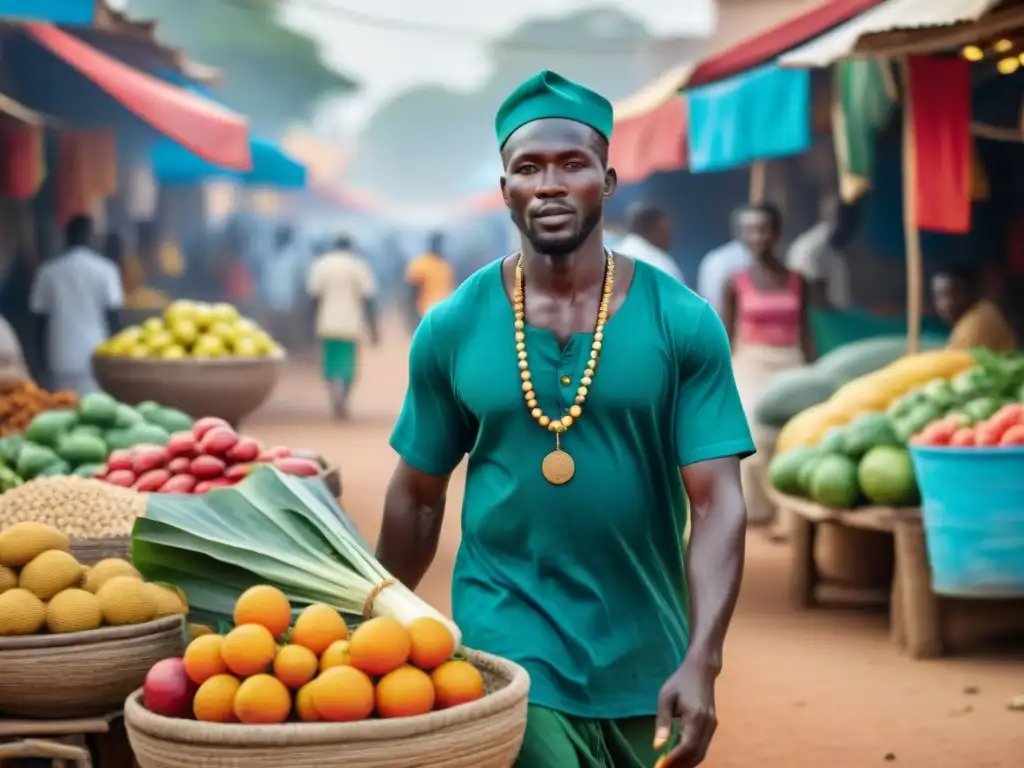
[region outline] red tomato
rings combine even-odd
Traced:
[[[190,474],[202,480],[204,480],[221,477],[226,467],[225,463],[221,460],[213,456],[199,456],[190,463]]]
[[[187,494],[191,493],[197,484],[196,478],[186,474],[180,474],[170,478],[159,490],[160,493],[172,493]]]
[[[1003,433],[999,444],[1002,446],[1024,446],[1024,424],[1017,424],[1010,427]]]
[[[107,461],[107,469],[111,471],[122,470],[132,470],[133,463],[131,450],[125,449],[119,449],[111,452]]]
[[[990,447],[998,445],[1002,436],[1001,430],[991,428],[989,424],[985,423],[976,427],[975,440],[976,447]]]
[[[157,492],[171,477],[171,473],[165,469],[155,469],[145,473],[140,476],[132,487],[136,490],[142,492]]]
[[[229,462],[236,463],[246,463],[255,461],[261,452],[260,443],[256,439],[249,437],[242,437],[226,452],[225,457]]]
[[[224,419],[217,417],[204,417],[195,422],[192,428],[192,432],[197,440],[202,440],[206,433],[217,427],[226,427],[230,428],[230,424]]]
[[[987,427],[1000,437],[1009,429],[1014,426],[1024,423],[1024,406],[1017,404],[1008,404],[1002,408],[985,423]]]
[[[173,457],[194,457],[198,441],[190,431],[181,431],[171,435],[166,445],[166,449],[169,455]]]
[[[127,488],[130,488],[135,482],[136,476],[130,469],[120,469],[109,472],[104,480],[111,484]]]
[[[315,476],[320,474],[320,468],[316,463],[310,460],[287,457],[274,460],[273,466],[283,473],[300,476]]]
[[[166,468],[175,475],[187,474],[190,470],[191,460],[188,456],[177,456],[168,463]]]
[[[969,427],[961,427],[953,435],[949,443],[950,446],[959,447],[974,447],[976,437],[974,429]]]
[[[164,447],[156,445],[148,445],[144,444],[135,447],[132,452],[133,462],[133,471],[140,476],[145,473],[165,466],[170,458],[167,453]]]
[[[229,427],[223,427],[219,426],[211,429],[205,433],[199,444],[199,451],[204,454],[215,456],[223,456],[233,447],[239,442],[239,437],[235,431]]]
[[[960,427],[959,423],[954,421],[940,420],[931,424],[916,436],[918,441],[914,445],[935,446],[942,446],[949,445],[953,436]]]

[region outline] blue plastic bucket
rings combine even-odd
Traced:
[[[1024,448],[938,448],[913,446],[911,453],[922,499],[922,516],[932,574],[932,586],[936,594],[958,597],[999,598],[1024,596]]]

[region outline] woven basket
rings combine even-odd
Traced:
[[[142,684],[151,666],[162,659],[182,655],[185,644],[184,617],[174,616],[132,626],[102,628],[92,631],[59,635],[42,635],[0,638],[0,712],[10,716],[52,719],[65,719],[103,715],[121,708],[126,697]]]
[[[107,558],[120,558],[131,562],[132,546],[131,536],[91,539],[85,539],[75,538],[71,540],[70,545],[71,554],[83,565],[91,566]]]
[[[180,768],[185,765],[213,768],[487,768],[508,768],[515,762],[525,733],[529,679],[524,669],[510,662],[477,652],[469,652],[469,659],[484,675],[489,695],[477,702],[416,717],[398,720],[375,720],[342,724],[316,723],[294,723],[266,726],[225,725],[163,718],[142,707],[140,691],[132,694],[125,703],[125,722],[133,751],[140,768]]]

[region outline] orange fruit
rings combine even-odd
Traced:
[[[276,656],[277,648],[274,638],[267,628],[258,624],[245,624],[235,628],[224,637],[221,649],[221,655],[229,671],[240,677],[246,677],[265,672],[270,667]]]
[[[300,645],[289,644],[279,649],[273,663],[273,673],[289,689],[298,690],[311,681],[316,676],[318,665],[318,659],[312,651]]]
[[[320,661],[320,671],[322,672],[333,667],[345,665],[351,665],[351,661],[348,641],[341,640],[333,643],[322,655]]]
[[[371,676],[383,676],[408,662],[411,649],[411,640],[408,630],[392,617],[377,617],[364,622],[354,632],[349,642],[350,664]]]
[[[431,617],[421,617],[409,624],[407,628],[411,639],[410,662],[421,669],[429,671],[434,669],[449,659],[455,650],[455,642],[454,637],[448,628],[443,622]]]
[[[286,633],[291,624],[291,607],[287,598],[281,590],[267,585],[257,585],[245,591],[236,602],[234,610],[234,622],[236,626],[255,624],[263,626],[276,638]]]
[[[187,647],[183,656],[183,660],[188,677],[195,683],[200,685],[215,676],[223,674],[228,671],[222,656],[222,648],[224,636],[212,634],[199,636],[191,641]]]
[[[446,662],[432,672],[431,679],[434,685],[436,697],[436,708],[442,709],[468,703],[483,698],[486,694],[484,682],[481,674],[473,665],[466,661],[457,660]]]
[[[234,700],[234,714],[242,724],[279,724],[288,719],[292,706],[292,700],[289,691],[281,681],[271,675],[261,674],[249,678],[242,682],[236,693]]]
[[[197,720],[206,722],[225,723],[234,722],[236,718],[234,710],[235,698],[240,686],[240,680],[228,674],[218,674],[206,680],[198,689],[193,701],[193,711]]]
[[[303,722],[315,722],[320,720],[320,716],[316,709],[313,699],[313,684],[312,682],[299,689],[295,697],[295,709],[298,719]]]
[[[377,713],[383,718],[410,717],[425,714],[433,710],[435,699],[435,690],[429,674],[413,666],[403,666],[386,675],[377,682],[375,702]]]
[[[322,674],[311,684],[313,704],[321,719],[331,722],[350,722],[363,720],[369,717],[373,711],[375,704],[374,688],[372,680],[364,673],[350,666],[339,666],[328,670]]]
[[[295,622],[290,641],[292,643],[304,646],[319,656],[334,642],[348,638],[348,628],[343,618],[337,610],[330,606],[323,604],[314,604],[304,609]]]

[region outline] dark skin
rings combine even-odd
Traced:
[[[956,275],[941,273],[934,276],[932,283],[933,302],[937,313],[941,319],[952,327],[979,301],[980,293],[976,283]]]
[[[792,273],[774,256],[779,234],[776,226],[767,214],[758,210],[748,210],[739,214],[737,225],[740,238],[755,256],[755,263],[750,272],[751,278],[758,289],[765,292],[781,292],[787,290]],[[809,308],[813,300],[811,289],[805,280],[801,277],[800,325],[800,347],[806,362],[812,362],[818,357],[809,322]],[[723,321],[731,343],[735,346],[738,321],[738,299],[734,283],[730,281],[725,291],[723,311]]]
[[[607,166],[606,144],[589,128],[566,120],[543,120],[525,125],[510,138],[502,153],[505,169],[501,184],[506,203],[523,234],[521,245],[527,289],[525,312],[528,324],[552,331],[563,344],[573,333],[592,331],[607,264],[599,216],[604,200],[615,191],[615,171]],[[664,768],[693,768],[703,761],[716,726],[714,683],[721,667],[724,642],[739,590],[742,573],[746,519],[736,456],[684,466],[680,474],[694,512],[687,564],[691,600],[692,636],[686,659],[659,691],[655,748],[664,747],[672,721],[681,720],[681,742],[665,757]],[[434,558],[442,525],[450,476],[433,476],[417,471],[401,459],[388,487],[377,556],[388,571],[412,589],[420,583]],[[620,308],[634,277],[635,262],[617,254],[611,314]],[[517,257],[509,257],[502,263],[502,276],[511,302]]]

